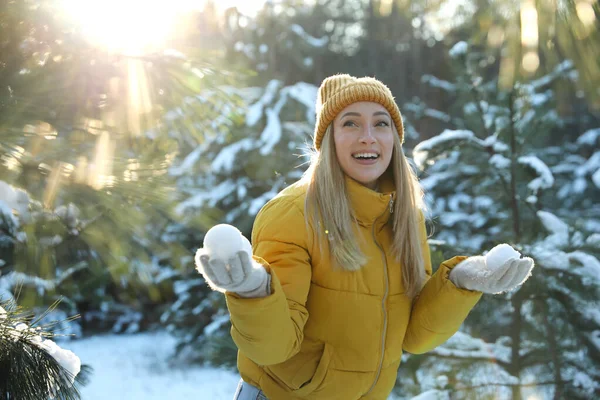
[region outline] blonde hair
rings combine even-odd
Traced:
[[[334,266],[344,270],[356,271],[368,262],[361,250],[353,230],[353,225],[357,223],[348,196],[339,193],[347,194],[344,173],[337,159],[332,124],[327,127],[320,150],[312,155],[310,166],[304,174],[303,179],[307,185],[307,194],[305,204],[305,211],[307,225],[311,222],[317,231],[317,237],[320,244],[328,240]],[[394,237],[391,251],[395,258],[402,266],[402,279],[406,294],[412,298],[419,293],[424,283],[425,276],[423,254],[419,235],[421,212],[424,208],[423,191],[413,170],[404,154],[399,137],[395,133],[391,161],[387,171],[392,170],[396,194],[391,220]]]

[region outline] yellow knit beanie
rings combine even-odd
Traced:
[[[338,74],[326,78],[321,84],[318,93],[316,108],[316,123],[314,135],[314,146],[319,151],[323,137],[328,126],[334,119],[339,112],[349,105],[353,103],[362,101],[379,103],[387,109],[394,122],[400,138],[400,142],[403,143],[404,132],[402,118],[398,107],[389,88],[377,79],[369,77],[358,78],[345,74]]]

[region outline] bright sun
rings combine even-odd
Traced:
[[[62,9],[81,26],[82,32],[87,38],[97,44],[110,50],[138,54],[162,48],[163,49],[171,31],[178,29],[178,19],[187,12],[202,9],[206,0],[62,0]],[[263,7],[265,0],[216,0],[217,9],[223,10],[229,7],[237,7],[241,13],[250,16],[254,14]]]

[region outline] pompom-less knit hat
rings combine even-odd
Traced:
[[[327,127],[344,108],[353,103],[362,101],[379,103],[386,108],[393,120],[400,138],[400,142],[403,143],[404,135],[403,123],[400,111],[389,88],[377,79],[369,77],[357,78],[347,74],[339,74],[328,77],[324,80],[319,88],[316,107],[316,123],[314,135],[314,147],[319,150]]]

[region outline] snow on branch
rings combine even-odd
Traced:
[[[204,145],[197,146],[192,152],[188,154],[180,164],[171,166],[169,170],[170,175],[178,177],[191,172],[194,165],[198,162],[201,157],[202,153],[206,150],[206,146]]]
[[[249,127],[256,125],[261,118],[263,114],[263,110],[265,106],[271,103],[275,98],[277,91],[283,83],[278,80],[272,80],[266,85],[265,91],[263,95],[257,102],[250,106],[246,114],[246,125]]]
[[[586,145],[594,146],[597,142],[600,137],[600,128],[595,128],[597,129],[592,129],[585,132],[580,136],[577,138],[576,143],[581,146]]]
[[[210,207],[214,207],[218,202],[227,196],[236,191],[237,187],[236,182],[224,181],[208,192],[203,191],[182,202],[175,208],[175,212],[180,215],[183,215],[188,208],[197,209],[202,208],[205,204]]]
[[[600,170],[600,151],[596,151],[583,165],[575,169],[575,176],[579,177],[583,177],[589,174],[592,174]]]
[[[293,98],[306,107],[306,114],[308,121],[314,121],[315,117],[315,105],[318,89],[313,85],[302,83],[297,83],[295,85],[283,88],[279,94],[279,98],[273,107],[268,108],[265,110],[267,117],[267,123],[261,134],[260,140],[261,142],[260,155],[268,155],[279,142],[283,136],[282,127],[280,116],[282,109],[286,105],[289,98]]]
[[[46,279],[16,271],[12,271],[4,275],[0,276],[0,298],[7,300],[14,301],[11,290],[15,287],[21,285],[35,288],[39,294],[54,290],[58,286],[66,279],[73,275],[76,272],[88,267],[88,264],[82,261],[69,268],[53,279]]]
[[[561,220],[553,214],[549,212],[545,211],[538,211],[537,214],[545,228],[551,233],[554,234],[568,235],[568,225]]]
[[[556,79],[567,72],[573,69],[574,63],[570,60],[565,60],[560,64],[555,67],[554,71],[536,80],[531,83],[532,87],[536,89],[539,89],[551,83]]]
[[[462,140],[471,141],[476,138],[473,132],[468,130],[452,130],[446,129],[440,134],[427,140],[423,141],[416,145],[413,151],[413,157],[415,162],[419,168],[423,168],[425,162],[428,156],[428,153],[437,147],[452,141]]]
[[[477,360],[493,362],[505,365],[510,365],[510,348],[498,343],[488,343],[480,339],[472,337],[460,331],[454,335],[443,345],[429,352],[428,355],[437,356],[448,358],[457,358],[469,360]]]
[[[554,183],[554,178],[548,166],[536,156],[520,156],[517,161],[522,164],[526,165],[535,170],[539,176],[533,180],[527,185],[535,194],[540,189],[546,189],[552,187]]]
[[[426,84],[432,87],[437,88],[444,90],[448,92],[456,92],[456,85],[447,81],[438,78],[432,75],[426,75],[422,76],[421,81]]]
[[[296,24],[291,24],[290,29],[307,43],[313,47],[320,48],[324,47],[328,44],[329,40],[327,36],[320,38],[316,38],[308,34],[300,25]]]
[[[252,149],[254,142],[249,138],[245,138],[226,147],[222,149],[213,161],[211,165],[211,169],[216,172],[222,172],[226,173],[230,172],[233,168],[234,164],[236,160],[237,153],[241,151],[249,151]]]
[[[461,42],[457,42],[449,51],[449,54],[451,58],[458,58],[458,57],[466,54],[468,50],[468,44],[464,41],[459,41]]]
[[[309,123],[314,123],[316,115],[315,108],[318,90],[317,86],[307,83],[303,82],[299,82],[291,86],[284,88],[282,91],[302,104],[306,107],[306,118]]]

